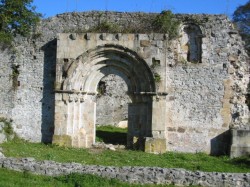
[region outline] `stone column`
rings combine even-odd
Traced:
[[[243,156],[247,156],[250,155],[250,130],[242,130],[232,129],[231,131],[232,139],[232,143],[231,147],[230,156],[232,158]]]
[[[144,149],[144,139],[146,136],[147,129],[149,125],[148,124],[148,118],[151,117],[147,115],[148,113],[148,104],[145,102],[142,102],[138,103],[133,103],[128,105],[128,130],[127,141],[127,145],[129,148],[138,149]]]
[[[92,101],[91,96],[87,95],[63,93],[56,93],[55,114],[55,129],[53,139],[53,143],[62,146],[80,147],[84,148],[91,147],[95,140],[95,123],[96,113],[95,115],[96,107],[96,103]],[[59,99],[62,98],[62,100]]]
[[[154,153],[158,154],[159,153],[165,153],[167,149],[166,130],[166,103],[165,96],[153,96],[152,111],[152,137],[146,137],[145,146],[145,152]]]

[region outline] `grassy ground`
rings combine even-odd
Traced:
[[[125,150],[119,150],[115,151],[99,149],[78,149],[72,148],[60,147],[53,145],[47,145],[40,143],[31,143],[20,140],[16,140],[10,142],[4,143],[0,146],[3,150],[4,155],[10,157],[33,157],[38,160],[53,160],[59,162],[77,162],[82,164],[99,165],[122,166],[154,166],[170,168],[184,168],[190,170],[194,170],[224,172],[250,172],[250,158],[248,157],[235,159],[231,159],[228,157],[214,157],[201,153],[194,154],[169,152],[164,154],[155,155],[139,151]]]
[[[127,141],[127,128],[119,128],[112,126],[98,126],[96,132],[96,141],[101,142],[103,142],[107,144],[110,143],[115,145],[118,144],[122,145],[126,145]]]
[[[0,187],[18,187],[22,186],[29,187],[119,187],[138,187],[143,185],[130,184],[121,182],[117,180],[111,179],[102,178],[97,176],[92,175],[88,175],[72,174],[66,176],[54,177],[43,176],[33,175],[29,173],[25,172],[20,172],[12,171],[4,169],[0,169]],[[158,187],[162,187],[166,185],[144,185],[142,186],[151,187],[156,186]]]
[[[40,143],[31,143],[18,139],[1,144],[0,146],[3,150],[4,155],[10,157],[33,157],[38,160],[53,160],[59,162],[76,162],[84,164],[123,166],[154,166],[172,168],[184,168],[190,170],[194,170],[224,172],[250,172],[250,157],[234,159],[230,159],[227,157],[212,157],[202,153],[193,154],[169,152],[164,154],[158,155],[150,154],[139,151],[123,150],[114,151],[101,149],[79,149],[60,147],[53,145],[47,145]],[[55,177],[39,176],[24,172],[18,172],[0,169],[0,187],[15,187],[19,186],[34,187],[63,187],[67,186],[72,187],[78,186],[79,187],[100,187],[115,187],[140,186],[120,182],[116,180],[105,179],[97,176],[73,174],[66,176]],[[127,129],[120,129],[108,126],[97,127],[97,139],[106,143],[121,144],[126,144],[126,135]],[[142,185],[150,187],[154,185]],[[164,185],[156,185],[159,186],[166,186]]]

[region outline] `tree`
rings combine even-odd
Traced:
[[[30,32],[33,27],[37,24],[41,16],[41,14],[35,12],[35,8],[32,4],[33,0],[0,0],[0,41],[5,42],[7,41],[5,40],[10,40],[17,34],[19,34],[23,36],[27,36]]]
[[[242,36],[243,40],[245,40],[246,44],[246,48],[248,51],[249,54],[250,52],[250,0],[246,3],[247,4],[238,7],[235,11],[233,15],[233,20],[237,25],[239,29]]]

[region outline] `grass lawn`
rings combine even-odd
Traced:
[[[116,144],[125,145],[127,144],[127,128],[119,128],[112,126],[98,126],[96,130],[96,141],[99,142],[103,142],[107,144],[111,144],[118,145]]]
[[[194,154],[170,152],[163,154],[156,155],[147,153],[141,151],[121,150],[114,151],[101,149],[80,149],[63,147],[59,147],[51,144],[47,145],[40,143],[31,143],[17,139],[16,140],[4,143],[0,145],[2,147],[4,155],[10,157],[32,157],[38,160],[53,160],[59,162],[75,162],[83,164],[94,165],[124,166],[153,166],[169,168],[183,168],[188,170],[197,171],[195,170],[214,172],[250,172],[250,157],[231,159],[225,156],[221,157],[214,157],[201,153]],[[120,138],[119,142],[125,142],[124,137],[120,135],[127,132],[127,130],[108,127],[101,127],[97,129],[97,136],[99,131],[99,136],[98,138],[106,143],[114,142],[116,140]],[[115,139],[110,138],[110,135],[115,134],[115,130],[119,132]]]
[[[91,175],[89,175],[71,174],[66,176],[52,177],[45,176],[35,175],[25,172],[20,172],[12,171],[4,169],[0,169],[0,187],[19,187],[23,186],[28,187],[137,187],[142,186],[142,185],[140,185],[124,183],[114,179],[108,179],[97,176]],[[144,185],[143,186],[148,187],[152,187],[155,186],[160,187],[167,186],[165,185]]]

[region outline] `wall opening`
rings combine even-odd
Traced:
[[[132,101],[128,94],[128,87],[127,83],[123,79],[123,78],[118,75],[114,74],[109,74],[101,79],[98,84],[97,91],[98,93],[96,97],[96,142],[103,142],[107,144],[113,144],[126,145],[127,141],[127,136],[128,114],[128,104],[133,102]]]
[[[102,78],[98,84],[98,93],[96,97],[96,125],[108,125],[119,126],[119,122],[123,121],[127,121],[128,117],[128,103],[132,103],[132,101],[128,94],[128,88],[127,83],[119,76],[114,74],[110,74]]]
[[[182,58],[181,60],[184,60],[188,62],[195,63],[201,63],[201,56],[202,52],[201,48],[202,40],[201,35],[202,37],[202,33],[199,27],[200,26],[198,26],[194,24],[187,24],[186,26],[185,24],[181,30],[181,36],[180,46],[181,44],[180,50]]]

